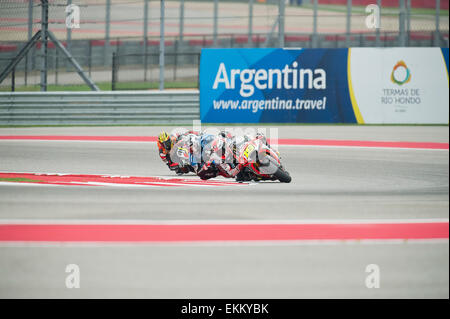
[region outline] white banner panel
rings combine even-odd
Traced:
[[[449,84],[447,68],[441,48],[351,48],[349,52],[349,71],[351,78],[351,89],[354,98],[353,102],[359,110],[361,117],[358,123],[377,124],[400,124],[404,123],[415,124],[449,124]]]

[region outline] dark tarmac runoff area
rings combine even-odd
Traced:
[[[279,139],[340,140],[433,143],[448,144],[446,149],[419,147],[414,148],[325,145],[278,145],[282,162],[292,177],[292,183],[266,182],[238,184],[220,177],[204,186],[194,174],[178,177],[160,161],[155,142],[76,140],[0,139],[0,298],[449,298],[449,237],[434,238],[432,229],[425,232],[430,237],[396,238],[395,231],[387,231],[385,237],[372,240],[345,239],[333,226],[353,223],[345,231],[352,234],[364,228],[385,223],[398,227],[405,224],[449,223],[449,126],[313,126],[277,126]],[[138,242],[117,239],[112,241],[42,240],[11,240],[15,225],[114,225],[126,228],[131,225],[227,225],[229,240],[178,240],[176,227],[173,240]],[[1,173],[31,173],[125,176],[171,179],[168,184],[146,185],[50,185],[6,177]],[[157,136],[162,129],[170,131],[173,127],[125,127],[60,127],[0,128],[0,136]],[[229,225],[268,225],[275,233],[279,224],[313,224],[315,230],[324,225],[343,238],[330,240],[326,232],[323,238],[288,240],[234,240]],[[78,265],[80,288],[70,290],[66,285],[66,266],[72,264]],[[379,272],[379,288],[367,287],[368,265],[376,265]],[[81,227],[78,234],[81,238],[85,229]],[[179,178],[189,181],[178,185]],[[206,228],[213,233],[215,228]]]

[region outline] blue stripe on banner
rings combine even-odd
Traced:
[[[200,92],[201,118],[202,122],[217,123],[356,123],[349,93],[347,75],[347,49],[202,49],[200,72]]]
[[[441,48],[441,49],[445,63],[446,63],[447,72],[447,76],[448,76],[449,68],[449,48]]]

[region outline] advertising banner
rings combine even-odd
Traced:
[[[360,113],[357,123],[428,124],[447,124],[449,117],[449,93],[447,65],[448,61],[448,49],[432,48],[399,48],[377,49],[354,48],[349,50],[350,76],[352,85],[350,89],[354,99],[355,109],[359,109]]]
[[[350,99],[346,77],[347,72],[346,67],[347,49],[330,50],[326,49],[303,50],[273,49],[202,49],[200,72],[200,88],[201,120],[205,122],[226,123],[294,123],[298,122],[321,123],[356,122]]]
[[[387,123],[448,123],[448,49],[430,48],[359,48],[355,49],[202,49],[200,68],[200,114],[202,122],[209,123]]]

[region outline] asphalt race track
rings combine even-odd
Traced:
[[[197,176],[182,177],[190,181],[181,184],[159,159],[155,143],[122,141],[81,141],[13,139],[1,139],[5,136],[156,136],[161,127],[124,127],[0,128],[0,298],[94,297],[153,298],[449,298],[449,244],[448,239],[449,197],[449,126],[279,126],[278,131],[280,139],[425,142],[443,143],[444,148],[363,147],[323,145],[279,145],[282,160],[294,180],[289,184],[269,182],[223,185],[224,179],[217,179],[218,185],[197,185]],[[186,236],[185,225],[226,225],[225,238],[209,240],[173,240],[142,242],[122,240],[101,241],[45,240],[11,240],[2,226],[21,225],[55,225],[75,225],[106,225],[100,232],[115,224],[125,228],[131,225],[163,224],[172,228],[174,238]],[[371,240],[345,239],[345,233],[331,240],[326,236],[304,241],[308,234],[300,234],[296,240],[233,240],[235,224],[268,225],[270,233],[281,234],[279,224],[314,224],[313,229],[319,229],[325,223],[333,235],[335,225],[346,224],[348,234],[352,224],[372,226],[390,222],[402,224],[441,223],[448,229],[444,238],[435,238],[430,230],[425,237],[396,238],[393,234]],[[155,177],[172,180],[166,185],[100,185],[44,185],[6,177],[13,173],[57,173],[62,174]],[[74,263],[80,268],[80,289],[66,289],[66,267]],[[368,289],[366,285],[366,267],[372,264],[379,266],[380,287]]]

